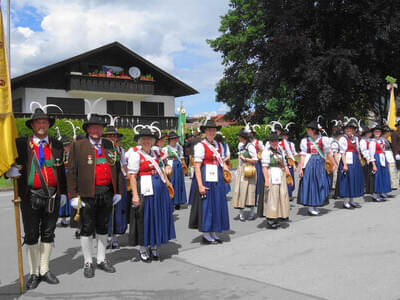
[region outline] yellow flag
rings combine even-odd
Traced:
[[[387,124],[389,128],[394,130],[397,128],[395,127],[396,121],[396,106],[394,92],[394,86],[392,86],[391,90],[390,105],[388,113],[388,119],[387,117],[388,123],[389,124]]]
[[[5,43],[4,31],[2,19],[2,13],[0,7],[0,177],[10,168],[10,166],[14,163],[17,156],[17,151],[15,141],[17,134],[17,130],[12,108],[11,86]]]

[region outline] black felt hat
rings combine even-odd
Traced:
[[[106,122],[104,117],[100,115],[96,114],[91,114],[89,120],[86,120],[82,126],[84,131],[87,131],[87,127],[90,125],[95,125],[93,124],[106,126],[109,123],[107,122]]]
[[[268,138],[269,141],[279,140],[278,141],[282,139],[281,136],[280,136],[276,133],[274,132],[270,134]]]
[[[71,140],[67,137],[63,136],[65,137],[62,137],[60,141],[62,142],[64,146],[71,144]]]
[[[172,131],[168,133],[167,138],[169,140],[179,138],[179,137],[175,131]]]
[[[249,131],[248,131],[244,128],[242,128],[238,133],[237,135],[247,139],[251,138],[250,133],[249,135]]]
[[[25,123],[27,127],[32,129],[32,127],[31,125],[34,120],[41,119],[48,119],[49,123],[50,123],[49,128],[50,128],[54,125],[55,121],[55,119],[50,117],[40,108],[36,108],[33,114],[32,115],[31,119],[27,120]]]
[[[343,128],[349,128],[349,127],[357,129],[358,127],[358,126],[355,121],[352,121],[352,120],[344,124]]]
[[[153,131],[148,127],[143,127],[140,131],[139,133],[134,136],[134,140],[137,141],[139,140],[139,138],[147,136],[147,137],[151,137],[156,139],[158,137],[158,133],[157,133]]]
[[[309,128],[319,130],[319,129],[317,121],[312,121],[308,123],[306,127],[307,128]]]
[[[217,131],[221,129],[221,126],[217,126],[214,120],[210,119],[208,119],[205,124],[200,126],[200,131],[204,133],[205,129],[208,128],[216,128],[217,130]]]

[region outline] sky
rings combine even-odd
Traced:
[[[193,116],[206,113],[214,114],[229,111],[225,104],[215,102],[215,86],[223,74],[221,54],[213,51],[206,42],[206,39],[213,39],[220,35],[218,31],[222,14],[226,14],[229,8],[229,0],[68,0],[11,0],[11,76],[14,77],[115,41],[119,42],[156,65],[199,91],[197,95],[176,98],[176,107],[182,99],[188,115]],[[3,23],[6,29],[7,0],[0,0],[3,14]]]

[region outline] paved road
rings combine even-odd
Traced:
[[[98,271],[94,279],[84,279],[82,269],[83,261],[79,240],[73,239],[73,229],[57,227],[55,245],[50,266],[62,283],[54,287],[42,282],[36,290],[19,295],[14,217],[11,201],[12,192],[2,192],[0,196],[0,232],[2,239],[0,246],[0,299],[213,299],[396,299],[400,299],[400,222],[398,216],[400,212],[400,197],[394,192],[395,197],[384,203],[370,202],[368,198],[362,199],[363,208],[355,210],[343,210],[341,200],[333,201],[323,209],[323,215],[310,218],[304,208],[292,202],[290,224],[275,231],[267,229],[264,218],[241,223],[236,212],[230,206],[231,230],[223,234],[224,244],[206,246],[200,245],[201,235],[196,231],[187,229],[189,209],[185,208],[175,212],[177,239],[162,247],[160,251],[163,260],[146,265],[137,259],[137,249],[125,246],[108,254],[118,271],[114,275]],[[29,273],[24,249],[24,272]],[[123,236],[119,238],[122,245],[127,245],[127,239]]]

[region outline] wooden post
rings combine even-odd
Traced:
[[[21,239],[20,214],[20,204],[21,200],[19,196],[18,195],[18,190],[17,179],[13,178],[14,190],[14,200],[11,201],[14,203],[14,208],[16,227],[17,250],[18,252],[18,267],[19,273],[20,293],[23,294],[24,292],[24,280],[23,273],[24,275],[23,268],[22,250]]]

